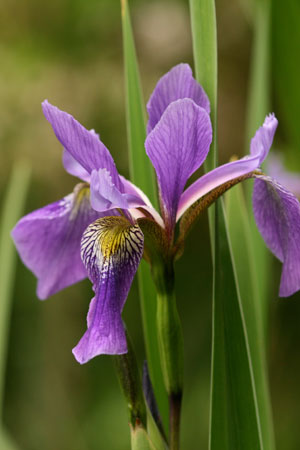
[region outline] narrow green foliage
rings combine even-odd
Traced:
[[[215,208],[215,214],[209,213],[210,228],[211,232],[214,276],[213,309],[213,340],[211,396],[210,450],[262,450],[260,422],[258,414],[252,367],[244,318],[243,307],[240,299],[237,279],[235,275],[233,258],[224,214],[223,201],[218,201]],[[206,90],[211,102],[211,116],[214,133],[214,140],[206,170],[212,170],[217,163],[217,122],[216,118],[217,108],[217,48],[215,7],[214,0],[190,0],[196,77]]]
[[[255,393],[252,366],[250,361],[248,343],[242,306],[236,283],[235,270],[232,261],[232,256],[228,236],[224,213],[221,209],[223,205],[220,201],[216,206],[217,214],[218,231],[216,235],[216,247],[214,280],[213,343],[212,378],[210,450],[263,450],[262,446]]]
[[[136,428],[131,428],[131,449],[134,450],[156,450],[156,449],[151,441],[149,436],[144,428],[140,427],[134,427]]]
[[[196,78],[205,90],[209,98],[211,107],[211,117],[214,133],[212,146],[206,161],[206,171],[212,170],[217,164],[217,142],[216,138],[217,122],[217,39],[216,26],[215,3],[211,0],[190,0],[190,10],[192,33],[195,70]]]
[[[215,3],[211,0],[190,0],[190,11],[193,45],[193,50],[196,80],[203,86],[210,100],[211,114],[210,113],[213,130],[213,139],[209,153],[204,164],[205,172],[209,171],[216,167],[218,161],[217,146],[217,31],[216,24]],[[211,246],[212,250],[212,257],[214,258],[215,251],[214,247],[215,241],[214,237],[215,229],[215,212],[213,206],[208,210]]]
[[[251,61],[246,128],[245,154],[249,153],[250,142],[259,126],[261,126],[266,116],[270,111],[270,20],[271,0],[257,0],[253,1],[254,37]],[[269,275],[269,258],[268,251],[257,229],[253,215],[249,215],[251,239],[255,260],[256,274],[258,286],[257,295],[259,296],[260,310],[259,314],[262,314],[262,324],[265,333],[267,326],[267,295]],[[250,209],[252,200],[252,190],[249,185],[247,192],[247,202]],[[234,255],[238,266],[240,252]]]
[[[253,370],[263,445],[264,450],[274,450],[275,446],[271,407],[267,376],[265,335],[267,326],[267,289],[269,258],[266,247],[257,229],[252,212],[248,213],[252,208],[252,183],[246,186],[247,202],[244,196],[242,186],[238,186],[227,194],[227,212],[229,224],[229,229],[237,271],[246,325]],[[269,62],[270,46],[270,1],[266,0],[254,1],[254,40],[252,54],[248,101],[247,130],[245,153],[249,153],[250,140],[254,135],[256,130],[263,122],[266,115],[269,111],[269,98],[270,90],[269,83],[270,75]],[[243,243],[243,251],[241,251],[241,243]]]
[[[258,409],[261,422],[261,427],[264,450],[274,450],[274,435],[267,375],[264,333],[262,307],[259,292],[259,286],[254,246],[252,245],[251,234],[251,227],[246,202],[243,191],[242,185],[238,185],[226,194],[226,212],[228,219],[228,227],[231,238],[233,254],[235,255],[237,277],[239,281],[240,291],[249,343],[250,352],[253,368],[253,372],[257,396]],[[241,251],[241,243],[243,243],[243,251]]]
[[[272,23],[272,47],[268,49],[269,53],[272,49],[272,80],[274,83],[274,92],[276,103],[278,107],[276,111],[279,117],[280,124],[284,129],[286,142],[289,146],[291,151],[288,152],[288,157],[292,167],[299,170],[300,164],[299,152],[300,144],[299,110],[300,100],[299,78],[300,76],[299,53],[300,31],[299,23],[300,11],[300,2],[293,0],[272,0],[271,5],[272,9],[271,13]]]
[[[18,448],[11,438],[4,429],[0,427],[0,449],[3,450],[18,450]]]
[[[137,424],[142,426],[146,429],[147,425],[146,412],[146,407],[144,399],[141,379],[132,343],[128,333],[126,333],[128,352],[124,354],[116,355],[113,358],[120,385],[126,400],[127,404],[130,424],[134,429]]]
[[[167,445],[163,439],[159,430],[155,422],[151,413],[147,407],[147,432],[152,443],[153,443],[155,450],[167,450]]]
[[[127,128],[129,148],[129,155],[132,181],[140,187],[148,196],[156,207],[157,203],[156,189],[154,180],[153,169],[144,149],[145,132],[145,112],[140,83],[138,66],[135,49],[131,25],[128,5],[126,0],[121,0],[124,56],[126,95]],[[155,288],[151,276],[149,268],[143,260],[138,271],[138,278],[144,334],[147,358],[150,375],[161,415],[165,425],[167,425],[168,407],[167,395],[163,386],[163,379],[160,364],[157,339],[156,320],[156,301]]]
[[[249,145],[250,141],[258,127],[262,124],[266,115],[269,111],[269,106],[270,88],[269,84],[270,74],[270,0],[258,0],[254,2],[255,15],[254,13],[254,37],[251,62],[248,101],[248,106],[246,126],[247,128],[245,144],[245,153],[249,154]]]
[[[129,159],[131,175],[132,181],[147,194],[153,205],[157,208],[157,194],[153,167],[145,152],[144,144],[146,136],[146,124],[145,111],[139,73],[137,60],[129,12],[129,8],[126,0],[122,0],[122,13],[123,41],[125,76],[126,94],[127,135],[128,137]]]
[[[2,208],[0,227],[0,290],[0,412],[2,421],[3,407],[3,403],[7,350],[10,316],[10,312],[12,304],[12,293],[15,274],[16,256],[16,252],[10,234],[11,230],[23,212],[29,185],[30,171],[26,165],[20,163],[15,165],[10,179]],[[16,450],[16,446],[1,425],[0,425],[0,448],[4,450]]]

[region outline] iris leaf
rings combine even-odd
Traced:
[[[249,153],[250,140],[254,135],[259,126],[261,126],[266,116],[270,111],[270,106],[269,102],[270,96],[270,15],[271,4],[270,0],[253,1],[254,35],[250,72],[246,128],[245,155]],[[249,215],[251,238],[254,256],[256,262],[255,267],[258,286],[259,303],[258,312],[262,317],[262,324],[265,334],[267,326],[267,292],[269,276],[269,256],[268,251],[260,235],[256,226],[253,214]],[[252,208],[252,186],[247,186],[247,201],[249,209]],[[237,265],[240,252],[235,255]]]
[[[16,163],[9,182],[2,209],[0,228],[0,301],[0,412],[2,417],[3,411],[3,405],[4,389],[8,339],[10,312],[12,304],[12,293],[15,274],[16,258],[16,252],[10,234],[11,230],[22,214],[29,186],[30,171],[27,165]],[[9,450],[15,447],[5,432],[1,429],[0,443],[1,448]]]
[[[127,132],[128,136],[129,156],[132,181],[140,187],[148,196],[155,206],[157,206],[156,188],[152,166],[145,152],[144,143],[146,135],[145,116],[145,111],[140,82],[138,66],[129,12],[128,4],[126,0],[122,0],[122,17],[124,60],[125,71],[126,103]],[[145,343],[148,365],[151,379],[159,408],[164,424],[167,424],[168,409],[167,396],[164,386],[159,357],[156,323],[156,292],[151,276],[149,268],[143,260],[138,271],[138,277]]]
[[[226,194],[227,206],[227,213],[229,224],[229,229],[237,271],[247,330],[255,383],[263,444],[265,450],[273,450],[275,446],[270,397],[267,377],[265,336],[267,329],[267,302],[268,298],[267,291],[269,275],[269,256],[268,251],[258,231],[252,212],[252,183],[248,183],[246,199],[241,185],[237,186]],[[270,0],[265,0],[253,1],[254,11],[254,36],[248,97],[247,132],[245,147],[245,155],[249,152],[250,139],[254,136],[256,130],[263,122],[266,115],[269,111],[270,81]],[[241,243],[243,243],[243,251],[241,251]]]
[[[213,331],[212,354],[211,393],[210,444],[210,450],[262,450],[260,426],[250,353],[242,303],[240,298],[238,285],[228,232],[225,217],[223,202],[219,201],[216,205],[214,218],[209,214],[210,229],[215,231],[212,235],[213,267],[214,275],[213,298]],[[214,134],[214,143],[211,150],[212,154],[205,170],[211,170],[217,163],[216,115],[217,107],[217,51],[215,5],[213,0],[190,0],[193,43],[196,72],[196,77],[207,91],[211,101],[212,119]]]
[[[231,238],[232,248],[236,263],[237,275],[239,283],[249,344],[249,348],[252,362],[254,378],[257,396],[258,409],[261,421],[261,427],[264,450],[270,450],[274,449],[274,435],[268,384],[267,375],[264,332],[261,299],[260,295],[256,261],[256,253],[253,245],[249,215],[243,190],[241,185],[238,185],[226,193],[226,214],[228,218],[228,227]],[[241,251],[241,243],[243,243],[243,251]]]

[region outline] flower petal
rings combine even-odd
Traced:
[[[255,136],[252,138],[250,146],[250,152],[252,156],[258,155],[260,158],[260,165],[264,161],[268,154],[270,148],[272,144],[275,132],[278,124],[278,120],[276,118],[274,114],[269,114],[265,119],[264,123],[256,132]]]
[[[299,245],[300,239],[300,206],[299,202],[294,195],[283,187],[277,182],[269,177],[265,176],[259,176],[255,181],[253,196],[253,206],[256,223],[260,232],[268,247],[283,264],[279,295],[283,297],[289,296],[300,289],[300,249]]]
[[[272,153],[268,158],[266,165],[266,171],[270,177],[274,179],[284,186],[288,190],[294,194],[299,200],[300,196],[300,174],[296,172],[292,172],[285,169],[282,156],[280,154]]]
[[[63,149],[63,154],[62,159],[63,165],[66,171],[67,172],[72,175],[84,181],[89,183],[90,181],[90,175],[77,161],[66,149]]]
[[[88,275],[80,257],[80,243],[83,232],[87,226],[102,215],[92,209],[90,205],[88,184],[79,184],[75,188],[73,193],[60,200],[27,215],[18,222],[12,231],[12,236],[23,263],[33,272],[38,279],[37,295],[41,299],[45,299],[62,289],[83,279]]]
[[[141,197],[131,193],[121,192],[114,184],[109,172],[105,169],[100,169],[97,171],[93,169],[91,176],[91,203],[93,208],[98,211],[107,211],[116,208],[120,208],[125,210],[139,206],[141,206],[145,204]],[[124,191],[124,185],[122,190]]]
[[[255,156],[251,157],[246,157],[220,166],[202,176],[186,189],[181,196],[180,199],[177,212],[176,221],[178,221],[190,206],[202,197],[219,186],[229,181],[242,176],[257,169],[260,161],[259,156]]]
[[[223,165],[205,174],[197,180],[183,192],[180,199],[177,212],[176,221],[180,219],[184,213],[192,204],[212,190],[225,183],[233,179],[247,174],[254,170],[258,169],[268,153],[271,146],[278,122],[273,113],[265,118],[264,125],[260,127],[251,141],[250,151],[250,155],[243,158]]]
[[[143,234],[137,225],[133,226],[124,217],[107,217],[98,220],[89,226],[82,237],[81,250],[82,259],[87,269],[89,277],[93,283],[93,288],[95,292],[95,297],[91,302],[88,317],[88,329],[73,350],[75,357],[81,364],[100,354],[121,354],[127,352],[126,339],[121,314],[125,302],[134,276],[143,253]]]
[[[131,205],[129,211],[132,217],[135,219],[146,216],[142,211],[147,211],[160,226],[164,229],[164,223],[160,215],[152,205],[149,199],[143,191],[131,182],[122,176],[120,176],[121,180],[123,184],[125,193],[138,198],[145,203],[138,205],[136,202],[136,207]],[[139,207],[141,209],[135,209]]]
[[[208,153],[212,138],[212,129],[210,119],[208,113],[202,108],[198,106],[190,99],[176,100],[168,106],[160,121],[148,136],[145,143],[146,151],[154,166],[156,171],[162,203],[162,210],[166,222],[172,227],[175,221],[177,208],[179,200],[185,185],[188,179],[201,165],[205,159]]]
[[[191,67],[187,64],[179,64],[173,68],[159,80],[147,104],[147,110],[149,115],[149,119],[147,127],[148,134],[155,126],[160,119],[165,110],[170,103],[179,99],[188,98],[192,99],[196,104],[204,108],[210,114],[210,105],[209,100],[205,92],[201,86],[193,77]]]
[[[101,141],[95,132],[89,131],[85,128],[69,114],[60,110],[45,100],[42,104],[44,115],[51,125],[57,138],[63,146],[88,173],[91,173],[93,169],[105,168],[109,172],[113,182],[118,189],[122,191],[122,185],[112,157],[109,151]]]

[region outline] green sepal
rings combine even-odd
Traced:
[[[151,267],[168,259],[169,248],[169,244],[165,230],[158,224],[154,220],[147,218],[138,218],[137,221],[144,235],[144,256],[146,260],[150,263]]]
[[[156,448],[151,441],[149,436],[144,428],[140,426],[132,427],[131,425],[131,449],[134,450],[157,450]]]

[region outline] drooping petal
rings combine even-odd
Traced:
[[[156,171],[162,203],[162,209],[165,220],[172,227],[175,221],[178,203],[185,185],[188,179],[201,165],[205,159],[208,153],[212,138],[212,129],[210,119],[208,113],[202,108],[198,106],[190,99],[183,99],[171,103],[167,108],[159,122],[148,136],[145,143],[146,151]]]
[[[205,174],[197,180],[183,192],[180,199],[176,218],[177,222],[181,218],[184,213],[192,204],[212,190],[229,181],[247,174],[254,170],[258,169],[268,153],[271,146],[278,123],[276,118],[273,114],[266,117],[264,123],[257,131],[251,142],[250,155],[243,158],[223,165]]]
[[[126,339],[121,314],[125,302],[134,276],[143,253],[143,235],[139,227],[131,224],[124,217],[107,217],[98,220],[89,226],[84,233],[81,245],[81,251],[82,259],[87,269],[89,277],[93,283],[93,288],[95,292],[95,296],[91,302],[87,319],[88,325],[87,330],[73,351],[78,362],[83,363],[100,354],[121,354],[127,352]]]
[[[276,118],[274,114],[269,114],[265,119],[264,123],[256,132],[255,136],[252,138],[250,146],[250,152],[252,156],[259,155],[260,159],[260,165],[264,161],[268,154],[270,148],[272,144],[275,132],[278,124],[278,120]]]
[[[283,297],[289,296],[300,289],[300,206],[299,202],[294,195],[283,187],[277,182],[269,177],[265,176],[259,176],[255,181],[253,196],[253,206],[256,223],[260,232],[268,247],[283,264],[280,286],[279,295]]]
[[[94,170],[105,168],[109,173],[115,186],[121,191],[123,188],[113,159],[109,151],[101,141],[95,132],[89,131],[85,128],[69,114],[60,110],[45,100],[42,105],[44,114],[46,118],[51,124],[57,138],[63,146],[89,174]]]
[[[141,206],[145,204],[142,198],[132,193],[128,193],[124,192],[124,186],[122,192],[115,186],[109,172],[105,169],[100,169],[97,171],[93,169],[91,176],[91,203],[93,208],[98,211],[107,211],[116,208],[120,208],[125,210],[139,206]]]
[[[40,299],[45,299],[62,289],[83,279],[88,275],[80,257],[80,243],[83,232],[87,226],[102,215],[91,208],[89,198],[90,194],[88,184],[79,184],[75,188],[73,193],[60,200],[27,215],[18,222],[12,232],[12,236],[23,263],[33,272],[38,279],[37,294]]]
[[[147,107],[149,118],[147,129],[148,134],[152,130],[160,119],[165,110],[171,102],[181,99],[188,98],[192,99],[197,105],[203,107],[210,114],[210,105],[209,100],[205,92],[201,86],[193,77],[191,67],[187,64],[179,64],[173,68],[159,80],[148,102]]]
[[[270,177],[274,179],[284,186],[288,190],[294,194],[299,200],[300,196],[300,173],[288,171],[284,166],[283,158],[280,154],[272,153],[268,158],[266,165],[266,171]]]
[[[67,172],[72,175],[84,181],[89,183],[90,181],[90,175],[85,168],[81,166],[73,156],[65,149],[64,148],[62,159],[63,165],[66,171]]]

